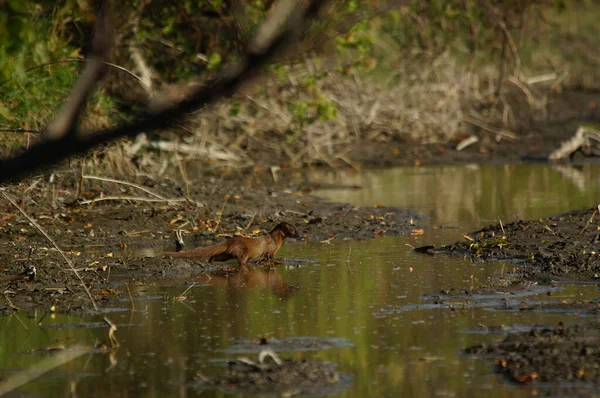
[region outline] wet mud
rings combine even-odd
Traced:
[[[236,235],[255,236],[267,233],[278,223],[283,221],[294,224],[302,236],[298,240],[287,239],[285,244],[302,244],[307,241],[329,243],[336,240],[353,239],[371,239],[386,235],[407,234],[416,228],[419,216],[407,210],[390,208],[361,207],[325,202],[311,195],[307,185],[275,189],[251,177],[247,180],[240,177],[226,179],[206,178],[191,187],[189,192],[183,187],[169,180],[159,182],[144,178],[137,182],[139,186],[171,201],[103,200],[107,197],[140,197],[140,188],[105,182],[87,182],[79,199],[75,196],[77,182],[68,174],[55,176],[52,185],[40,179],[9,187],[5,190],[44,231],[57,243],[82,279],[100,308],[113,307],[118,300],[128,301],[123,291],[140,283],[180,281],[203,272],[211,284],[261,283],[261,279],[268,279],[274,293],[281,298],[292,297],[295,289],[274,277],[264,278],[260,271],[240,275],[234,263],[208,263],[191,260],[162,258],[161,252],[176,250],[177,231],[188,248],[212,244]],[[41,309],[53,312],[83,312],[93,310],[91,302],[75,273],[51,242],[22,214],[10,203],[3,201],[0,205],[0,282],[5,298],[0,305],[0,314],[8,314],[15,311]],[[251,263],[251,269],[266,270],[280,266],[302,266],[298,261],[277,258],[270,264]],[[33,279],[26,271],[35,267],[36,274]]]
[[[492,225],[467,235],[464,240],[439,248],[436,252],[465,256],[475,261],[506,261],[513,265],[511,290],[520,289],[532,284],[558,287],[562,284],[600,284],[600,218],[596,207],[543,219]],[[466,349],[466,353],[492,360],[496,371],[504,375],[511,381],[545,387],[550,391],[570,385],[576,389],[582,385],[584,389],[600,385],[600,325],[597,321],[566,326],[562,324],[541,328],[537,327],[525,332],[512,332],[502,341],[474,346]],[[600,303],[599,299],[533,301],[524,299],[520,301],[507,301],[492,308],[501,311],[522,311],[563,313],[571,319],[598,318]],[[449,289],[453,296],[472,297],[473,293]],[[548,296],[552,295],[554,291],[547,291]],[[484,301],[477,300],[481,307]]]
[[[497,371],[505,375],[512,381],[520,383],[544,383],[549,387],[556,387],[557,383],[574,382],[600,384],[600,323],[587,323],[567,326],[560,324],[550,328],[538,328],[523,332],[510,334],[501,342],[490,344],[482,344],[467,348],[465,352],[471,355],[492,359]]]
[[[271,351],[262,351],[257,359],[241,357],[228,361],[226,370],[223,374],[210,377],[202,376],[192,385],[197,391],[216,390],[231,394],[238,393],[263,396],[327,396],[340,393],[351,384],[352,378],[350,374],[335,371],[336,365],[330,362],[316,359],[282,359]]]

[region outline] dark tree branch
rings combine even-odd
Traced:
[[[225,66],[221,75],[204,86],[194,88],[191,93],[181,101],[135,117],[133,121],[85,135],[79,134],[68,134],[60,136],[56,139],[38,143],[25,152],[10,159],[0,161],[0,182],[15,180],[45,165],[54,164],[70,156],[81,154],[100,145],[122,137],[133,137],[140,133],[163,129],[177,123],[178,118],[205,105],[232,94],[245,82],[255,75],[301,28],[303,22],[311,18],[326,4],[326,0],[315,0],[311,2],[304,0],[280,0],[276,10],[267,19],[258,31],[257,37],[253,39],[239,61]]]
[[[50,124],[44,134],[44,138],[48,140],[54,140],[69,136],[76,134],[78,120],[96,84],[100,79],[107,67],[105,63],[109,56],[112,42],[113,34],[110,24],[110,2],[106,1],[101,11],[95,26],[95,30],[92,43],[92,51],[76,84],[58,115]]]

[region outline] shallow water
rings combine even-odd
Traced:
[[[363,190],[325,190],[318,193],[332,200],[364,205],[408,206],[429,217],[424,235],[381,238],[355,242],[335,241],[329,244],[288,243],[281,251],[286,265],[271,271],[252,269],[247,279],[210,277],[199,271],[190,282],[173,281],[150,286],[130,284],[135,307],[133,311],[126,288],[121,288],[121,309],[110,313],[109,318],[117,324],[121,347],[111,354],[96,352],[81,356],[17,390],[28,396],[64,396],[74,392],[80,396],[222,396],[219,392],[198,390],[193,382],[201,376],[223,372],[225,359],[243,355],[254,357],[258,351],[257,339],[266,338],[283,357],[324,359],[337,363],[339,370],[353,374],[352,383],[338,394],[345,397],[390,396],[425,396],[488,397],[529,396],[538,392],[532,388],[510,385],[492,373],[489,362],[463,357],[459,350],[470,345],[501,338],[508,328],[496,334],[484,333],[485,327],[507,325],[519,329],[534,325],[581,321],[579,314],[550,311],[505,311],[502,306],[528,301],[535,302],[542,308],[545,302],[598,296],[596,285],[563,287],[548,294],[532,285],[528,297],[493,295],[477,303],[460,296],[448,299],[441,306],[427,294],[454,287],[468,290],[479,282],[506,274],[513,266],[507,263],[475,264],[457,257],[419,255],[410,251],[410,246],[450,243],[473,229],[496,222],[544,217],[597,204],[600,193],[600,167],[590,165],[577,169],[559,169],[536,165],[491,165],[459,167],[409,168],[338,174],[320,173],[309,178],[323,182],[363,186]],[[22,313],[0,318],[0,377],[6,377],[16,370],[28,367],[47,357],[47,347],[95,344],[109,339],[100,316],[54,316],[38,312],[29,316]],[[178,298],[189,288],[184,301]]]

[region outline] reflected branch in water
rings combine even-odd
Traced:
[[[71,347],[70,349],[62,351],[52,356],[41,361],[27,369],[21,371],[9,377],[0,383],[0,396],[8,393],[23,385],[28,383],[38,378],[49,371],[65,364],[88,352],[89,351],[79,347]]]

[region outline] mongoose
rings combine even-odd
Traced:
[[[214,245],[196,248],[189,250],[177,252],[167,252],[162,254],[169,257],[208,259],[209,262],[216,261],[226,261],[230,259],[236,259],[240,267],[245,267],[246,260],[261,258],[272,259],[281,247],[285,238],[296,238],[300,236],[295,227],[288,223],[282,222],[277,225],[273,230],[266,235],[255,237],[234,237],[220,243]]]

